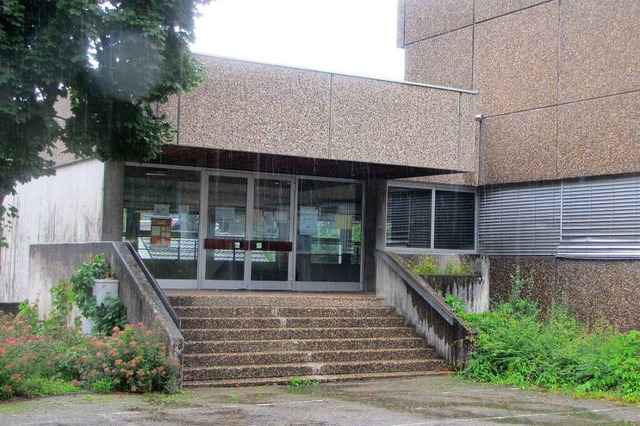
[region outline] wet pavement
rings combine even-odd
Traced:
[[[544,425],[640,425],[640,406],[589,399],[577,399],[562,394],[523,390],[502,386],[470,383],[456,377],[431,376],[411,379],[395,379],[361,382],[325,384],[291,389],[285,386],[275,386],[244,388],[213,388],[189,390],[174,396],[105,395],[79,394],[0,403],[0,425],[330,425],[371,426],[382,425],[405,426],[434,425],[495,425],[499,424]]]

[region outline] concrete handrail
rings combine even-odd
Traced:
[[[473,337],[477,335],[477,331],[459,318],[444,301],[441,296],[420,277],[405,267],[404,263],[396,253],[380,250],[376,250],[376,256],[379,262],[378,272],[385,281],[381,292],[386,301],[396,307],[400,312],[430,344],[434,346],[439,354],[450,363],[457,366],[462,366],[466,363],[472,344]]]
[[[154,277],[146,266],[136,250],[129,241],[124,241],[125,244],[129,251],[136,261],[136,262],[143,272],[152,288],[157,295],[175,324],[179,329],[181,326],[181,321]]]

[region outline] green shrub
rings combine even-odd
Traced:
[[[33,306],[23,303],[23,312],[16,316],[0,314],[0,401],[15,396],[32,396],[71,392],[81,387],[103,391],[108,388],[103,382],[108,382],[113,390],[140,392],[160,391],[173,392],[177,389],[179,377],[178,360],[166,356],[164,344],[160,342],[159,333],[144,329],[140,326],[125,326],[124,330],[116,329],[112,336],[83,336],[76,327],[68,327],[50,320],[38,320],[37,312]]]
[[[296,388],[305,387],[316,386],[320,384],[320,382],[314,379],[308,378],[302,378],[298,376],[295,376],[291,378],[287,384],[288,388]]]
[[[94,279],[113,278],[109,267],[104,258],[104,254],[98,254],[89,261],[79,265],[71,277],[71,292],[74,301],[83,315],[87,318],[94,320],[94,333],[110,334],[114,327],[122,328],[126,322],[126,309],[118,299],[111,298],[98,307],[93,292]]]
[[[107,394],[112,392],[114,387],[112,380],[106,379],[102,378],[104,379],[99,379],[93,382],[92,384],[92,388],[95,393]]]
[[[160,337],[158,333],[144,328],[140,325],[126,325],[123,330],[115,328],[111,336],[102,337],[90,336],[85,337],[85,345],[79,349],[80,357],[79,370],[80,380],[92,386],[97,382],[106,380],[113,384],[113,390],[142,393],[156,391],[175,392],[179,385],[179,364],[177,359],[166,355],[165,344],[160,342]]]
[[[469,379],[485,382],[501,383],[529,387],[535,386],[590,395],[601,395],[635,401],[640,401],[640,332],[619,333],[609,324],[602,322],[589,327],[576,319],[565,306],[553,305],[544,319],[540,319],[539,311],[535,303],[522,297],[532,292],[533,280],[529,277],[524,278],[517,269],[512,276],[512,293],[507,302],[494,306],[489,312],[468,314],[461,312],[462,317],[478,330],[477,340],[466,367],[462,374]]]

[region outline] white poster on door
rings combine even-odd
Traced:
[[[299,235],[314,235],[317,233],[318,221],[318,209],[313,207],[303,206],[300,208],[299,231]]]

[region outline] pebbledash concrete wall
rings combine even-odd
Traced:
[[[65,164],[56,169],[56,175],[37,179],[16,188],[16,194],[5,198],[4,204],[17,207],[19,218],[4,232],[10,248],[0,250],[0,300],[13,302],[28,299],[33,302],[38,301],[45,310],[47,306],[49,286],[36,285],[29,280],[29,245],[37,243],[86,242],[93,241],[121,239],[122,219],[122,186],[123,170],[121,165],[105,164],[95,160],[84,160]]]
[[[479,185],[558,179],[585,176],[640,172],[640,61],[640,2],[633,0],[399,0],[399,44],[406,52],[405,80],[477,90],[476,113],[485,115],[481,131],[480,174],[477,178]],[[453,183],[466,183],[462,175],[444,180]]]
[[[630,0],[399,0],[398,46],[405,48],[405,80],[478,90],[475,114],[485,115],[478,132],[479,138],[478,174],[470,178],[468,174],[452,175],[429,180],[452,183],[474,183],[481,186],[640,172],[640,18],[640,1]],[[494,300],[504,297],[511,287],[509,275],[518,263],[535,277],[537,298],[547,306],[553,298],[566,298],[584,319],[607,318],[626,328],[640,328],[640,262],[555,259],[551,257],[513,257],[491,256],[491,295]]]
[[[640,266],[638,261],[606,261],[563,259],[551,257],[529,256],[518,257],[492,256],[490,274],[492,297],[496,300],[503,300],[507,298],[511,289],[510,275],[514,273],[516,266],[520,266],[521,274],[526,277],[531,276],[535,279],[534,297],[544,308],[550,305],[551,301],[564,302],[582,319],[593,323],[599,319],[603,319],[613,322],[623,330],[640,329],[640,285]]]
[[[475,125],[473,118],[475,95],[457,90],[444,90],[417,84],[386,81],[205,56],[197,56],[204,65],[204,82],[190,92],[172,99],[162,109],[179,130],[175,145],[326,159],[455,170],[475,171],[477,163],[473,155],[475,144]]]

